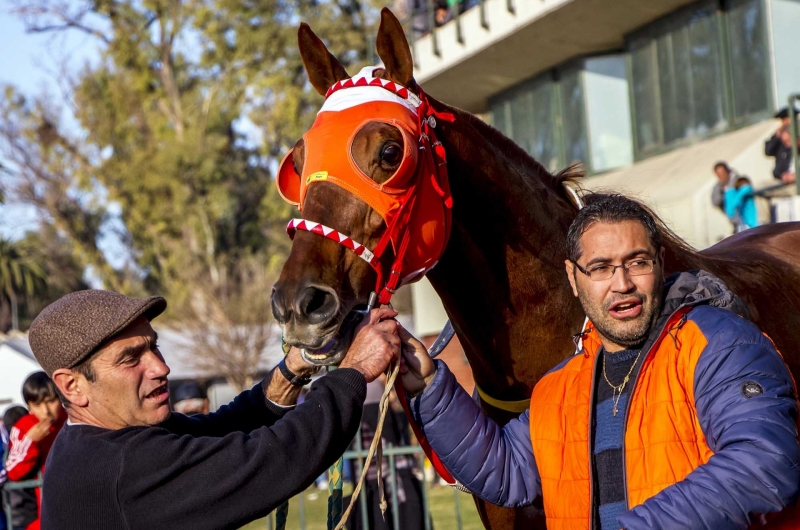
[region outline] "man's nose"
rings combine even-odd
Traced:
[[[171,371],[161,356],[151,351],[146,354],[148,358],[147,374],[149,378],[154,379],[166,378]]]
[[[629,273],[625,267],[617,267],[614,271],[611,281],[611,289],[616,292],[627,292],[635,288],[635,285],[632,281]]]

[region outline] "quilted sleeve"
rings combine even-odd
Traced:
[[[459,482],[474,494],[493,504],[509,507],[527,506],[541,495],[541,485],[533,453],[529,427],[529,410],[501,428],[492,420],[484,416],[479,406],[463,389],[443,362],[436,360],[437,372],[432,382],[421,395],[410,400],[412,413],[431,445],[447,468]]]
[[[699,358],[694,374],[695,404],[701,427],[714,454],[707,463],[697,468],[682,481],[665,489],[618,519],[625,529],[666,528],[721,529],[746,528],[762,514],[778,512],[797,501],[800,484],[800,447],[797,428],[798,406],[793,381],[784,362],[769,340],[752,324],[731,314],[720,318],[718,329]]]

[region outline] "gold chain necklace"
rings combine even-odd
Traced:
[[[613,385],[608,378],[606,371],[606,359],[608,355],[608,352],[603,352],[603,375],[608,385],[612,387],[613,416],[616,416],[618,409],[618,404],[625,387],[631,376],[641,354],[641,350],[640,349],[628,373],[620,385]]]

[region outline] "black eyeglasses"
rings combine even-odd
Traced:
[[[655,259],[632,259],[620,265],[601,264],[590,267],[587,269],[582,268],[577,262],[573,261],[576,268],[584,274],[588,276],[591,281],[603,281],[611,279],[618,268],[622,268],[631,276],[638,276],[651,274],[654,269]]]

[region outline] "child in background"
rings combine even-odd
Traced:
[[[753,189],[752,184],[747,177],[740,177],[735,180],[734,188],[730,188],[725,191],[724,205],[726,214],[734,225],[735,229],[735,234],[758,225],[757,211],[753,193]]]
[[[17,481],[36,479],[40,472],[43,473],[47,456],[58,432],[66,421],[67,416],[60,403],[55,385],[44,372],[36,372],[28,377],[23,385],[22,392],[30,413],[22,417],[10,431],[10,448],[6,468],[10,480]],[[41,506],[41,492],[39,487],[35,489],[37,511],[35,520],[26,526],[26,530],[39,530],[39,518]]]

